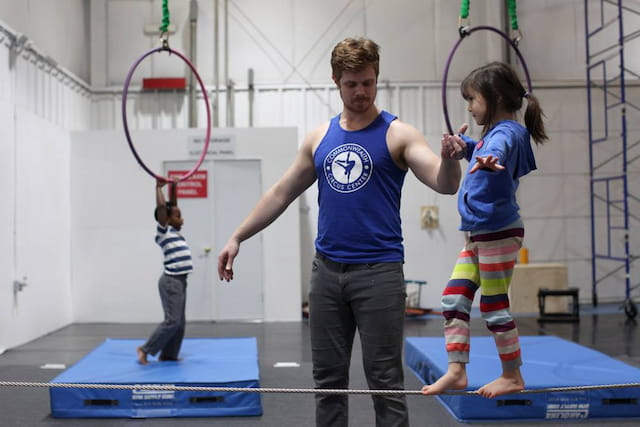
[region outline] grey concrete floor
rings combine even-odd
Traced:
[[[264,414],[258,417],[157,418],[143,419],[57,419],[50,416],[48,388],[10,387],[0,387],[0,427],[54,426],[197,426],[201,425],[232,426],[313,426],[314,400],[312,394],[288,394],[266,393],[261,395]],[[188,324],[186,337],[257,337],[261,387],[292,388],[313,388],[307,321],[283,323],[193,322]],[[0,381],[47,382],[56,377],[61,371],[41,368],[45,364],[62,364],[71,366],[107,338],[146,338],[155,325],[151,324],[73,324],[0,355]],[[636,323],[616,307],[594,309],[587,307],[582,309],[580,323],[538,323],[535,315],[517,317],[517,322],[521,335],[554,335],[602,352],[614,358],[640,368],[640,337]],[[444,427],[460,425],[434,397],[407,396],[411,425]],[[370,398],[366,395],[350,395],[350,426],[374,426],[374,415]],[[406,319],[405,336],[442,336],[442,321],[437,315]],[[358,341],[356,341],[351,370],[351,389],[366,389]],[[618,420],[588,420],[577,422],[561,422],[562,426],[596,425],[601,426],[640,425],[640,419],[622,419]],[[423,384],[407,369],[405,389],[418,391]],[[488,334],[481,319],[475,318],[472,322],[472,334],[479,336]],[[499,423],[506,426],[554,425],[550,422],[506,422]],[[301,366],[293,368],[274,368],[275,362],[298,362]],[[497,423],[472,423],[478,426],[489,426]]]

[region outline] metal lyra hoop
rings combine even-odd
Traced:
[[[164,177],[153,172],[143,161],[137,152],[133,143],[129,130],[126,111],[127,107],[127,100],[128,92],[132,77],[139,64],[147,57],[158,52],[167,51],[169,54],[173,54],[181,58],[195,76],[200,86],[203,95],[207,113],[207,124],[205,141],[201,156],[194,167],[179,178],[178,181],[184,181],[193,175],[200,167],[206,156],[210,140],[211,132],[211,118],[210,107],[205,86],[200,76],[192,63],[181,53],[172,49],[166,44],[161,47],[150,50],[144,54],[133,64],[126,77],[123,90],[122,103],[122,117],[125,134],[130,148],[139,165],[150,175],[154,178],[169,181],[168,178]]]
[[[511,45],[521,63],[525,76],[527,84],[528,92],[532,93],[532,86],[529,72],[524,59],[515,42],[509,38],[509,36],[500,30],[490,26],[474,26],[476,27],[460,29],[461,36],[454,46],[450,53],[446,63],[443,75],[442,88],[442,103],[444,116],[449,134],[453,134],[453,130],[450,122],[447,105],[447,89],[448,71],[455,53],[459,46],[466,37],[477,31],[486,30],[493,32],[499,35]]]

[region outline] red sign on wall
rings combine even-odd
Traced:
[[[177,198],[207,198],[207,187],[208,177],[207,170],[203,170],[201,171],[197,171],[188,179],[177,184]],[[172,170],[168,172],[168,179],[177,179],[185,175],[189,171],[185,170]]]

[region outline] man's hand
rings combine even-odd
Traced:
[[[217,267],[220,280],[224,280],[228,282],[233,280],[233,262],[235,258],[239,252],[239,244],[236,240],[230,239],[220,253],[218,257],[218,262]]]

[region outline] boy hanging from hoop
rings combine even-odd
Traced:
[[[156,208],[154,214],[157,224],[155,241],[161,248],[164,254],[163,273],[159,279],[158,286],[164,314],[164,321],[158,325],[145,344],[137,348],[137,358],[139,363],[144,365],[148,363],[147,356],[160,353],[158,360],[163,361],[176,361],[180,360],[178,356],[184,335],[186,323],[185,315],[187,275],[193,271],[193,264],[190,250],[184,238],[179,232],[184,222],[177,201],[176,182],[170,182],[169,203],[166,202],[162,189],[167,182],[163,179],[156,179]]]

